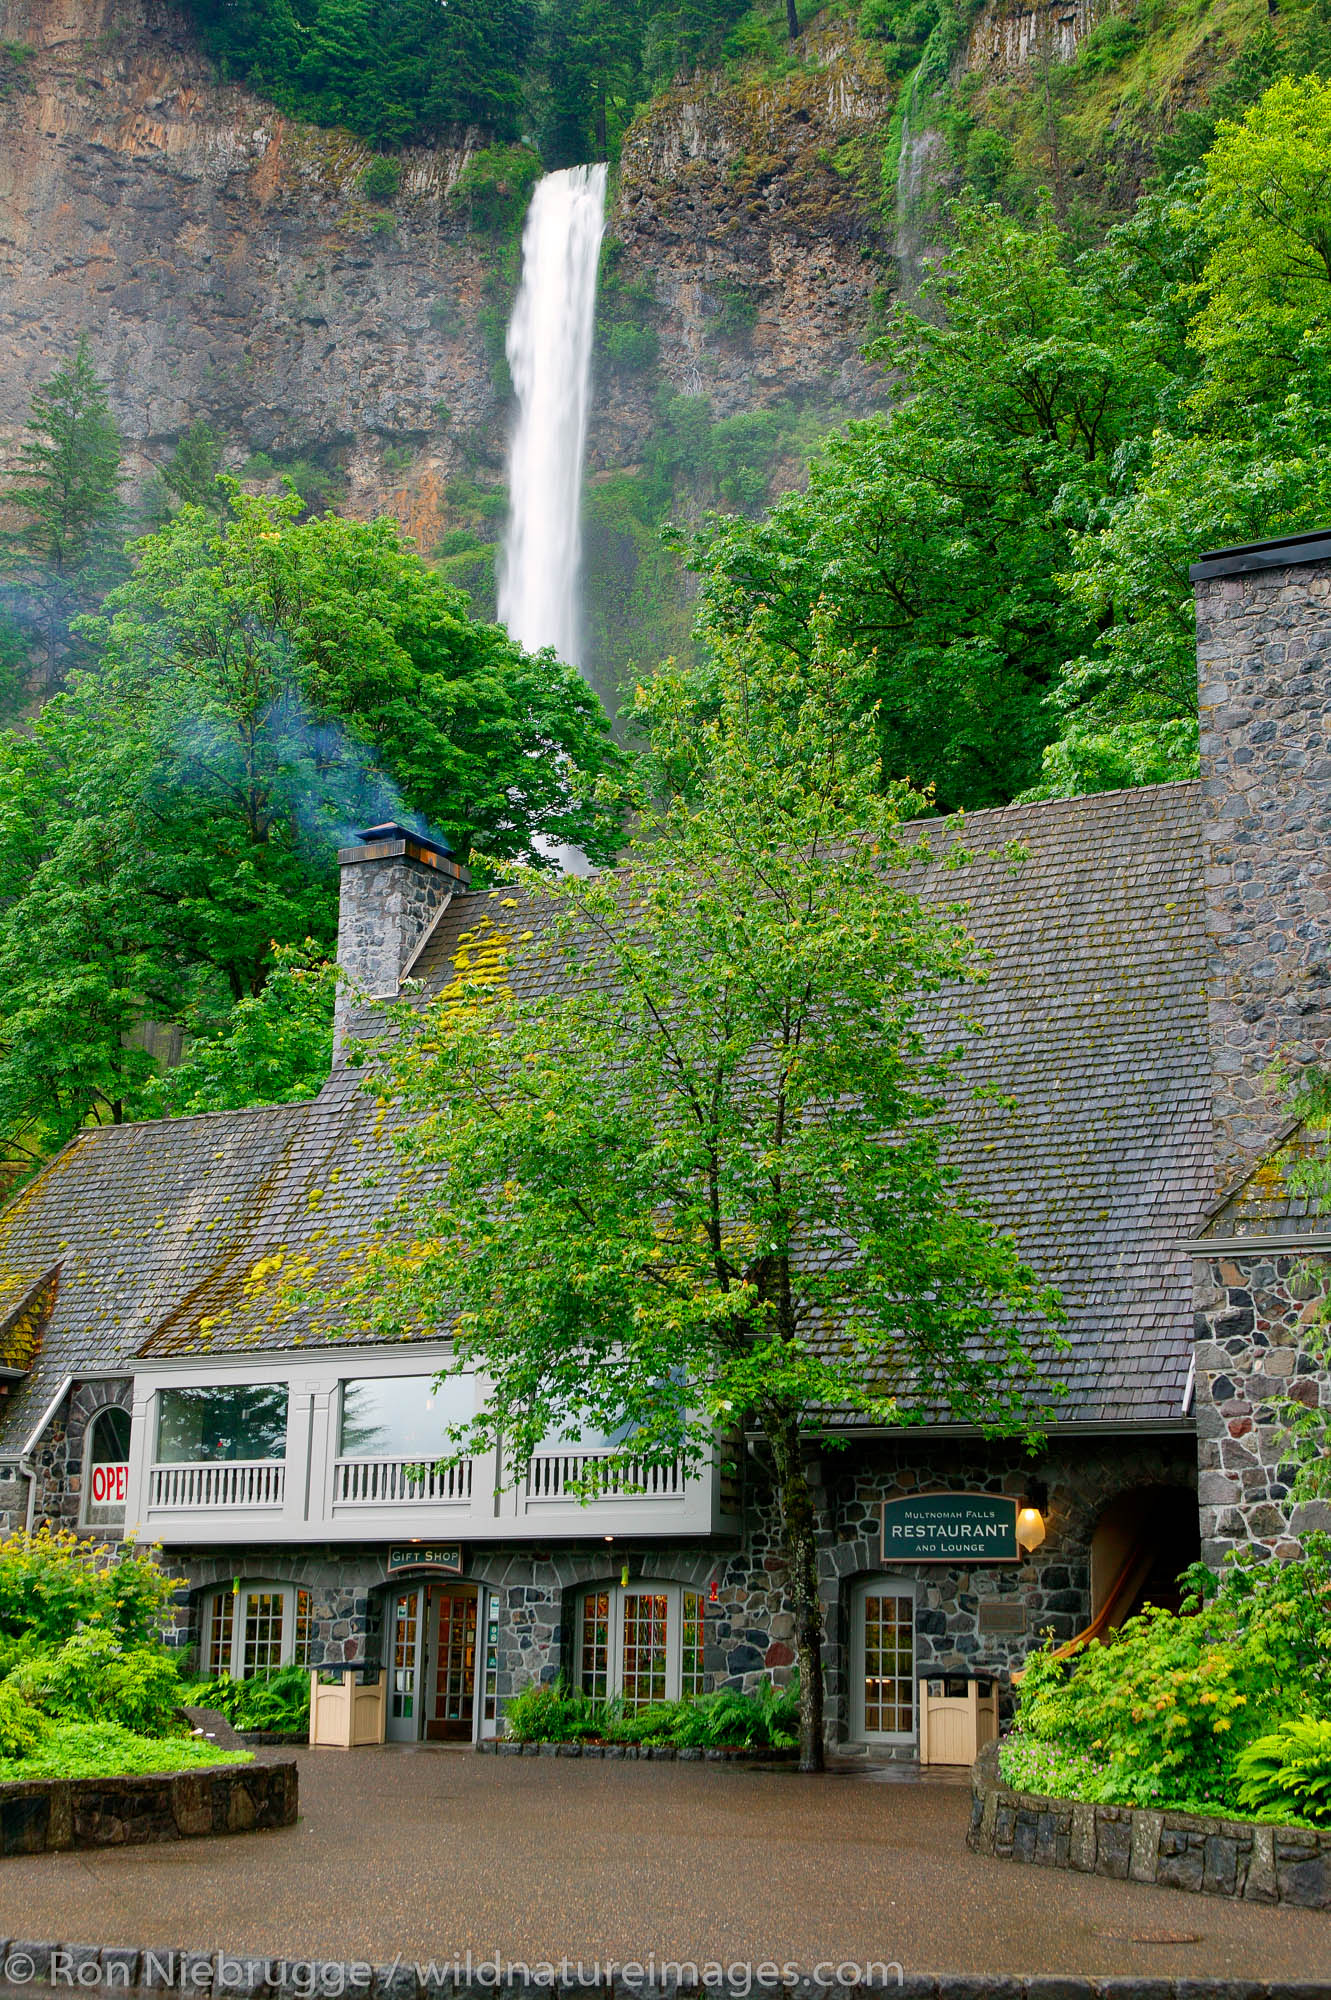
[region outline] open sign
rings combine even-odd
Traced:
[[[128,1462],[96,1464],[91,1469],[91,1503],[95,1506],[125,1506],[128,1494]]]

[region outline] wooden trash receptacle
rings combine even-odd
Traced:
[[[381,1670],[373,1680],[361,1681],[361,1667],[311,1669],[310,1743],[317,1746],[350,1748],[382,1744],[385,1740],[387,1675]],[[332,1680],[320,1678],[331,1671],[338,1676]]]
[[[993,1676],[948,1675],[923,1678],[919,1681],[919,1758],[921,1765],[972,1765],[982,1748],[998,1736],[998,1682]]]

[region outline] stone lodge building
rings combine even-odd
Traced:
[[[1280,1164],[1303,1144],[1263,1079],[1277,1048],[1295,1063],[1326,1059],[1331,1016],[1331,532],[1216,553],[1197,564],[1201,781],[974,814],[966,822],[969,869],[921,871],[922,894],[969,899],[971,929],[992,958],[990,983],[965,999],[985,1020],[970,1079],[1000,1082],[1004,1095],[957,1106],[964,1177],[1066,1303],[1065,1393],[1038,1459],[955,1426],[854,1434],[818,1463],[831,1739],[912,1755],[919,1673],[1012,1669],[1046,1629],[1063,1639],[1168,1592],[1181,1565],[1248,1541],[1287,1554],[1322,1509],[1291,1509],[1271,1397],[1331,1398],[1299,1341],[1314,1290],[1304,1267],[1331,1252],[1331,1225],[1290,1194]],[[632,1701],[753,1682],[794,1658],[772,1507],[757,1467],[653,1470],[635,1489],[580,1504],[568,1488],[605,1439],[556,1439],[515,1477],[490,1456],[423,1473],[443,1425],[471,1407],[470,1377],[434,1386],[441,1344],[333,1339],[272,1323],[258,1266],[364,1238],[391,1195],[395,1157],[383,1110],[342,1062],[313,1102],[82,1132],[0,1215],[0,1515],[159,1544],[182,1580],[180,1630],[205,1672],[256,1673],[293,1659],[387,1671],[387,1735],[473,1738],[501,1730],[505,1697],[555,1673]],[[539,925],[520,888],[485,900],[434,844],[388,826],[343,853],[339,956],[362,990],[391,996],[406,977],[437,991],[480,908]],[[360,1025],[343,1003],[339,1048]]]

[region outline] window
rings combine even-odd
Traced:
[[[159,1463],[219,1463],[243,1461],[279,1461],[285,1458],[288,1402],[286,1383],[221,1385],[163,1389],[158,1396],[157,1459]]]
[[[238,1679],[268,1674],[287,1664],[309,1665],[312,1639],[312,1600],[310,1591],[296,1586],[242,1581],[238,1586],[214,1592],[203,1603],[200,1651],[209,1679],[225,1675]]]
[[[414,1459],[426,1464],[439,1460],[445,1449],[448,1428],[466,1420],[474,1414],[474,1388],[470,1379],[450,1378],[438,1384],[432,1375],[377,1377],[345,1381],[342,1385],[339,1456]]]
[[[653,1581],[586,1592],[581,1601],[579,1624],[579,1683],[583,1691],[597,1698],[617,1693],[628,1707],[642,1707],[657,1701],[701,1694],[705,1690],[704,1653],[704,1602],[701,1594],[688,1588]]]
[[[128,1488],[128,1463],[130,1444],[130,1415],[118,1406],[99,1411],[89,1424],[87,1433],[83,1493],[85,1525],[120,1526],[124,1525]]]

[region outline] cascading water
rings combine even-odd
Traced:
[[[499,575],[498,612],[511,637],[530,652],[549,645],[569,664],[582,667],[579,606],[580,504],[589,403],[597,271],[604,221],[607,166],[594,163],[545,175],[535,190],[524,227],[520,286],[507,336],[507,355],[518,407],[509,468],[509,514]]]

